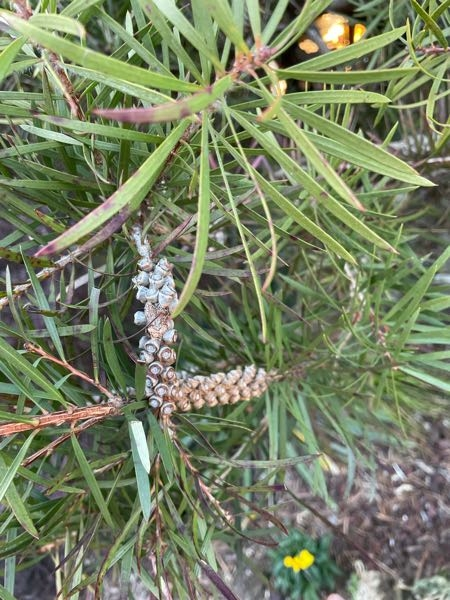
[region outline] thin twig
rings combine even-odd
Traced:
[[[95,387],[113,402],[117,399],[117,395],[111,392],[105,387],[85,373],[77,369],[68,363],[59,359],[54,356],[49,354],[40,347],[28,342],[24,344],[24,348],[29,352],[37,354],[50,361],[63,367],[79,378],[89,383]]]
[[[68,264],[74,262],[81,252],[79,249],[64,256],[55,262],[53,266],[44,268],[35,275],[41,281],[50,277],[57,272],[63,269]],[[28,291],[32,286],[31,280],[25,283],[16,285],[12,290],[12,299],[19,297]],[[10,298],[6,296],[0,298],[0,310],[9,304]]]

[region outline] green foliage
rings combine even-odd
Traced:
[[[0,11],[0,201],[1,205],[0,256],[6,265],[0,279],[0,427],[10,427],[0,441],[0,490],[4,507],[0,515],[0,558],[4,560],[4,597],[13,597],[17,573],[47,553],[57,567],[55,580],[60,597],[81,597],[87,590],[99,596],[113,581],[125,596],[132,593],[130,581],[142,585],[147,596],[183,598],[230,592],[220,576],[216,554],[219,542],[238,552],[243,535],[255,543],[271,543],[272,526],[283,527],[273,512],[260,508],[275,503],[288,466],[326,497],[324,463],[310,457],[322,450],[349,463],[349,487],[356,459],[366,459],[375,439],[394,439],[414,425],[416,412],[441,412],[449,391],[448,215],[441,171],[448,134],[445,37],[450,26],[443,2],[355,2],[358,17],[368,24],[368,35],[359,43],[300,62],[285,62],[296,42],[330,2],[308,0],[299,14],[286,1],[124,0],[37,2],[32,15],[23,1]],[[282,375],[262,399],[176,417],[163,426],[142,401],[145,373],[135,359],[139,333],[131,318],[136,306],[131,282],[137,259],[128,234],[137,219],[143,224],[155,251],[171,260],[181,300],[176,325],[182,334],[177,370],[208,374],[252,362]],[[119,412],[73,423],[69,416],[118,395],[126,402]],[[40,429],[36,420],[62,411],[68,417]],[[287,81],[287,94],[280,95],[280,80]]]
[[[270,557],[273,562],[272,577],[276,588],[283,593],[285,599],[318,600],[322,597],[321,592],[333,591],[336,577],[341,573],[330,553],[331,538],[327,536],[314,539],[298,530],[293,530],[280,543],[276,550],[270,553]],[[297,571],[284,565],[284,557],[296,555],[303,550],[307,550],[314,558],[314,563],[306,569]]]

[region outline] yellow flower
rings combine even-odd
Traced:
[[[314,563],[315,559],[314,555],[306,549],[302,549],[297,555],[293,556],[287,556],[283,558],[283,563],[286,568],[292,568],[295,573],[298,573],[299,571],[308,569]]]

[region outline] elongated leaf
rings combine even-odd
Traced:
[[[356,260],[352,256],[343,246],[307,217],[290,201],[281,193],[266,179],[255,170],[253,173],[261,188],[268,197],[280,207],[284,212],[313,236],[324,244],[328,248],[342,258],[351,263],[356,264]]]
[[[450,383],[427,373],[409,367],[399,366],[398,370],[415,378],[441,390],[445,392],[450,392]]]
[[[176,5],[174,0],[151,0],[151,4],[155,4],[160,10],[192,45],[203,56],[209,59],[216,69],[220,72],[224,70],[217,53],[217,48],[215,52],[206,44],[202,36],[186,18],[181,11]]]
[[[152,412],[147,412],[147,418],[150,426],[151,434],[161,457],[169,481],[172,481],[174,476],[174,465],[171,451],[173,448],[170,444],[170,440],[164,434],[159,423],[158,422]]]
[[[39,28],[8,11],[0,10],[0,17],[14,29],[35,43],[43,46],[84,67],[131,82],[167,90],[180,91],[199,91],[197,86],[174,77],[163,75],[129,64],[108,56],[77,45]]]
[[[29,20],[34,26],[46,29],[54,30],[60,32],[66,33],[77,36],[82,39],[84,39],[86,35],[86,31],[81,23],[75,19],[62,15],[58,14],[38,13],[31,16]]]
[[[311,111],[288,102],[284,102],[289,113],[334,140],[342,147],[346,148],[349,161],[355,164],[361,164],[364,160],[364,165],[371,170],[414,185],[427,186],[436,185],[420,175],[406,163],[371,142],[341,126]]]
[[[293,79],[308,82],[337,84],[348,85],[381,82],[408,77],[412,77],[418,74],[421,70],[416,67],[385,69],[361,71],[340,71],[336,72],[324,71],[307,71],[300,67],[292,67],[289,69],[277,69],[276,72],[279,79]]]
[[[338,175],[313,144],[293,120],[281,109],[278,112],[278,117],[294,142],[305,157],[314,167],[317,172],[322,175],[332,189],[346,201],[360,210],[364,210],[363,206],[342,179]]]
[[[447,40],[443,32],[439,26],[434,19],[432,15],[428,14],[416,0],[411,0],[411,4],[416,12],[422,19],[429,30],[432,31],[439,43],[443,48],[447,48],[448,44]]]
[[[254,126],[242,115],[234,111],[233,116],[249,133],[283,168],[288,176],[305,187],[320,203],[336,217],[365,239],[374,243],[378,246],[385,249],[394,250],[391,246],[362,222],[358,219],[336,200],[290,157],[277,145],[266,137],[264,133]]]
[[[207,108],[220,98],[227,91],[231,89],[233,82],[232,77],[227,75],[205,90],[187,98],[150,108],[108,109],[95,109],[95,114],[105,118],[116,120],[121,122],[142,123],[154,123],[175,121],[190,116]]]
[[[156,135],[124,128],[117,126],[105,125],[98,123],[94,123],[48,115],[36,115],[36,118],[44,122],[51,123],[58,126],[78,133],[90,133],[95,135],[113,138],[115,140],[127,140],[135,142],[154,143],[158,144],[162,142],[163,138]]]
[[[150,471],[150,459],[148,446],[146,437],[142,422],[134,419],[129,419],[128,424],[133,460],[135,471],[139,498],[144,519],[148,520],[151,513],[151,505],[150,484],[148,474]]]
[[[0,338],[0,357],[14,368],[15,371],[30,379],[32,382],[45,391],[49,398],[66,406],[67,403],[55,387],[54,384],[49,382],[40,372],[37,368],[32,366],[19,352],[11,347],[7,342]]]
[[[244,40],[242,32],[236,25],[236,20],[234,18],[227,0],[204,0],[204,6],[215,20],[220,28],[236,47],[236,49],[243,53],[248,53],[249,49]]]
[[[28,276],[38,303],[38,307],[45,312],[50,312],[51,309],[45,293],[39,280],[31,266],[29,259],[24,254],[23,256],[24,263],[27,270]],[[65,358],[63,349],[54,317],[43,314],[43,320],[49,335],[61,360],[65,361]]]
[[[390,102],[389,98],[383,94],[361,90],[323,90],[319,91],[313,91],[297,92],[286,94],[284,98],[285,102],[289,102],[295,105],[302,104],[353,104],[362,103],[385,104]]]
[[[138,170],[111,196],[100,206],[95,209],[63,234],[37,252],[35,256],[43,256],[60,252],[72,244],[76,243],[82,238],[90,234],[101,225],[110,219],[120,211],[125,209],[130,213],[137,209],[156,180],[165,164],[167,158],[189,125],[189,122],[185,120],[180,123],[150,156]]]
[[[27,532],[36,539],[39,537],[38,532],[13,481],[13,479],[23,460],[34,437],[34,433],[32,433],[23,445],[13,462],[8,468],[3,458],[0,453],[0,476],[1,480],[0,487],[0,498],[5,496],[10,507],[18,521]]]
[[[112,330],[110,320],[106,319],[104,324],[103,333],[103,346],[107,362],[112,374],[118,383],[122,391],[125,392],[126,388],[126,383],[122,368],[118,359],[114,343],[112,337]]]
[[[15,58],[20,51],[22,47],[25,42],[25,38],[19,37],[13,41],[7,46],[2,51],[0,55],[0,83],[10,72],[10,68]]]
[[[75,435],[71,435],[72,446],[74,450],[75,456],[88,486],[88,490],[92,495],[106,523],[114,530],[115,526],[104,498],[94,474]]]
[[[301,63],[301,69],[305,71],[319,71],[323,69],[329,69],[349,62],[371,53],[392,43],[400,37],[406,32],[406,27],[404,26],[383,34],[365,39],[341,49],[321,55],[305,61]],[[292,67],[293,70],[298,67]]]
[[[172,315],[175,317],[181,313],[194,293],[202,273],[209,237],[210,209],[209,149],[208,142],[208,114],[204,111],[202,121],[200,163],[198,207],[197,218],[197,230],[194,251],[190,271],[184,287],[180,295],[178,305]]]

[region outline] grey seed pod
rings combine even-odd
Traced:
[[[155,395],[162,397],[167,396],[169,392],[169,388],[166,384],[160,383],[159,384],[155,386]]]
[[[161,307],[165,308],[169,306],[173,298],[173,292],[169,295],[165,294],[161,290],[158,295],[158,302]]]
[[[151,396],[153,397],[149,398],[149,404],[151,408],[155,409],[159,408],[162,404],[162,400],[160,397],[156,396]]]
[[[157,353],[159,349],[161,344],[160,340],[147,337],[147,341],[144,347],[146,351],[150,353],[155,354]]]
[[[154,396],[154,387],[149,384],[151,383],[146,381],[144,392],[146,398],[151,397],[153,394]]]
[[[139,286],[137,290],[136,297],[137,300],[143,303],[146,303],[147,301],[148,288],[144,286]]]
[[[165,365],[170,365],[174,363],[176,359],[176,355],[175,351],[171,348],[167,346],[162,346],[158,352],[157,356],[158,356],[159,361],[160,361]]]
[[[161,378],[165,381],[167,382],[171,382],[175,381],[176,377],[176,373],[175,369],[171,366],[166,366],[168,367],[165,367],[161,374]]]
[[[172,295],[176,294],[176,292],[173,278],[171,277],[167,277],[166,276],[165,281],[163,286],[160,291],[168,295]]]
[[[149,282],[149,275],[148,273],[144,271],[140,271],[133,279],[133,283],[137,286],[148,286]]]
[[[154,284],[152,280],[150,279],[148,287],[148,291],[147,300],[154,303],[157,301],[158,293],[158,289]]]
[[[139,349],[145,349],[146,344],[152,339],[147,336],[142,336],[139,340]]]
[[[149,366],[148,371],[152,376],[157,377],[161,374],[164,368],[164,367],[160,362],[156,361],[153,361]]]
[[[151,285],[157,288],[158,290],[162,288],[164,284],[165,280],[165,278],[164,277],[160,277],[152,273],[150,278],[150,282],[149,285]]]
[[[168,260],[164,257],[162,257],[158,262],[155,267],[153,273],[158,279],[163,278],[165,279],[171,273],[172,267]]]
[[[178,334],[176,330],[174,329],[168,329],[163,335],[163,341],[168,344],[174,344],[177,342],[178,338]]]
[[[139,260],[137,264],[139,268],[143,271],[148,272],[152,271],[153,267],[153,263],[151,259],[147,256],[145,256]]]
[[[155,357],[154,358],[154,354],[150,353],[145,350],[144,350],[140,352],[139,357],[140,362],[145,362],[143,363],[149,364],[153,362]]]
[[[153,374],[148,373],[146,377],[146,390],[147,388],[147,387],[152,388],[154,388],[159,383],[159,379],[158,377],[153,375]],[[150,395],[152,394],[147,394]]]
[[[134,321],[135,325],[140,326],[142,326],[146,324],[146,317],[144,312],[142,311],[137,311],[134,315]]]
[[[172,413],[175,409],[175,405],[173,403],[169,402],[164,402],[161,408],[161,413],[164,415],[168,415]]]

